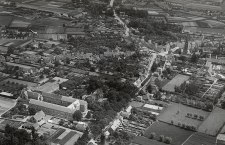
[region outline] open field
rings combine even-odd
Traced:
[[[213,20],[205,20],[204,22],[209,24],[207,25],[209,25],[214,28],[225,28],[225,24],[221,22]]]
[[[12,21],[14,18],[14,17],[7,14],[0,14],[0,25],[5,25],[6,26],[10,25]]]
[[[207,118],[199,127],[198,130],[199,132],[214,136],[216,136],[222,128],[224,126],[225,122],[225,110],[224,110],[220,108],[216,107]]]
[[[0,117],[3,113],[4,115],[4,111],[5,112],[16,104],[15,100],[6,98],[0,97]]]
[[[211,28],[207,28],[193,27],[186,27],[185,26],[184,31],[189,31],[193,33],[200,32],[208,34],[216,34],[225,35],[225,33],[224,29]]]
[[[189,136],[193,134],[193,132],[191,131],[185,130],[175,126],[160,122],[156,122],[153,124],[145,131],[144,136],[148,138],[149,138],[150,134],[153,132],[155,132],[157,136],[158,136],[162,135],[167,136],[172,138],[172,142],[171,145],[181,145]]]
[[[175,92],[175,86],[180,86],[181,84],[189,79],[189,76],[179,74],[176,76],[162,88],[163,90],[171,92]]]
[[[186,106],[181,104],[173,103],[169,105],[167,109],[164,110],[158,118],[158,120],[163,121],[161,122],[171,123],[172,120],[174,125],[178,125],[179,121],[182,124],[184,124],[196,127],[197,129],[201,124],[203,122],[197,119],[194,119],[190,117],[186,117],[187,115],[187,113],[193,113],[192,116],[195,114],[199,116],[204,116],[202,117],[207,118],[210,113],[202,110]]]
[[[139,144],[144,145],[167,145],[167,144],[154,140],[152,140],[142,136],[136,136],[130,145],[135,145]]]
[[[215,145],[216,139],[216,137],[209,136],[205,134],[201,133],[195,133],[182,145]]]

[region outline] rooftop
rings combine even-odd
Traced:
[[[75,111],[73,110],[72,110],[66,107],[50,103],[49,103],[42,101],[31,99],[30,99],[29,103],[35,105],[51,109],[61,111],[67,113],[72,113]]]

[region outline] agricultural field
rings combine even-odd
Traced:
[[[224,110],[220,108],[216,107],[207,118],[203,123],[199,126],[198,131],[199,132],[214,136],[215,136],[219,133],[220,129],[224,126],[225,122],[225,110]]]
[[[185,27],[197,27],[198,25],[197,26],[196,22],[184,22],[181,24]]]
[[[0,14],[0,25],[3,26],[1,25],[8,26],[9,26],[14,18],[14,17],[7,14]]]
[[[156,136],[159,137],[161,135],[163,135],[167,137],[171,137],[172,139],[172,141],[171,145],[181,145],[189,136],[193,134],[193,132],[191,131],[185,130],[175,126],[160,122],[156,122],[153,124],[145,131],[144,136],[148,138],[149,138],[149,137],[152,132],[156,133]]]
[[[216,137],[213,137],[202,133],[198,133],[199,132],[192,134],[192,136],[182,145],[215,145],[216,139]]]
[[[139,144],[144,145],[167,145],[167,144],[154,140],[152,140],[142,136],[136,136],[130,145],[135,145]]]
[[[213,28],[225,28],[225,24],[221,22],[213,20],[205,20],[204,22],[211,26]]]
[[[173,122],[173,124],[179,126],[179,122],[181,127],[182,123],[183,124],[191,126],[193,126],[197,129],[202,123],[204,119],[205,118],[207,118],[210,113],[202,110],[186,106],[181,104],[173,103],[169,105],[168,108],[164,110],[158,118],[158,120],[163,121],[161,122],[171,123],[172,120]],[[204,117],[203,118],[202,120],[200,120],[200,116]],[[189,114],[193,114],[189,116],[186,115]],[[195,119],[195,115],[197,115],[197,116]]]
[[[16,102],[15,100],[6,98],[0,97],[0,116],[6,112],[6,111],[14,106],[15,106]]]
[[[186,81],[191,77],[189,76],[179,74],[176,76],[162,88],[163,90],[171,92],[175,92],[175,86],[179,86],[184,82]]]

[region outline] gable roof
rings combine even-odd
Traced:
[[[67,113],[72,113],[70,114],[74,113],[75,110],[73,110],[69,108],[62,106],[50,103],[49,103],[42,101],[31,99],[30,99],[29,103],[35,105],[50,109],[52,109],[58,111],[64,112]]]
[[[37,120],[38,120],[42,119],[45,115],[46,114],[42,111],[40,111],[36,113],[33,117]]]

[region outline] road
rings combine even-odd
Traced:
[[[157,54],[156,53],[152,53],[152,57],[149,58],[149,60],[148,73],[147,71],[148,74],[146,78],[147,79],[144,79],[141,83],[141,84],[145,81],[147,82],[142,86],[139,87],[139,91],[136,93],[139,93],[142,89],[146,87],[146,85],[148,85],[151,79],[151,77],[149,78],[150,73],[153,63],[154,63],[157,56]],[[145,80],[148,79],[147,81]]]

